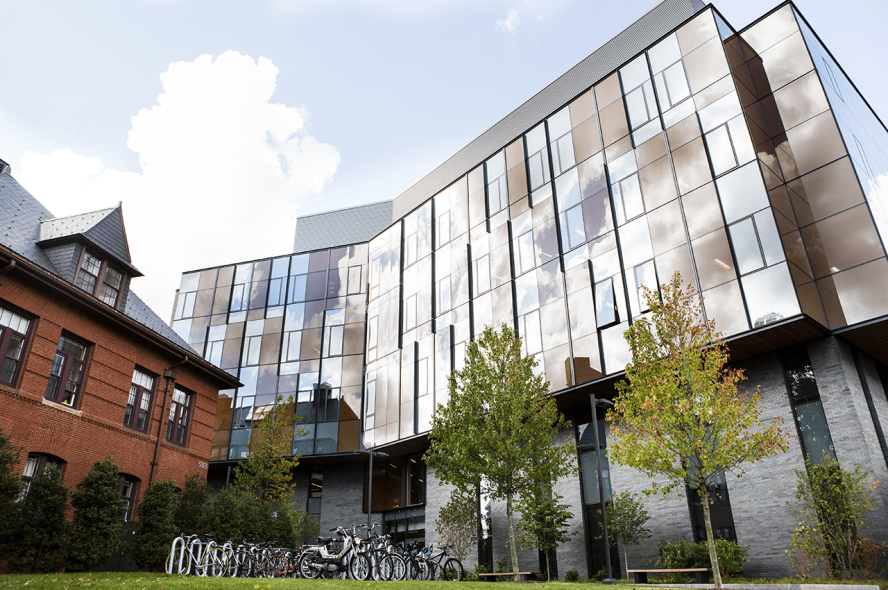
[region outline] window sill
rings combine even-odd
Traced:
[[[56,409],[81,417],[83,412],[79,410],[76,410],[68,406],[47,400],[48,399],[43,398],[42,401],[43,404],[52,408]]]

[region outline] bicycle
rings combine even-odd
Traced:
[[[312,579],[327,575],[348,574],[355,580],[364,581],[369,577],[371,569],[369,559],[364,553],[358,552],[358,539],[341,526],[330,530],[342,538],[342,549],[337,552],[333,549],[334,537],[318,537],[319,544],[304,547],[299,564],[299,571],[303,578]],[[354,525],[352,529],[356,529],[358,525]]]

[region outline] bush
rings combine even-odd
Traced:
[[[197,473],[188,476],[181,494],[173,512],[175,525],[178,534],[204,534],[206,515],[206,506],[209,500],[209,493],[207,481]]]
[[[42,475],[33,480],[27,495],[21,502],[20,508],[13,513],[8,524],[9,541],[4,547],[0,559],[5,560],[7,569],[14,572],[41,572],[60,571],[64,566],[69,526],[66,517],[69,489],[59,482],[60,471],[57,465],[50,463],[46,467]]]
[[[290,517],[291,524],[293,531],[294,543],[293,547],[315,543],[316,537],[320,535],[320,529],[321,523],[318,515],[310,514],[304,507],[291,512]]]
[[[707,568],[711,567],[708,545],[706,540],[695,543],[684,538],[677,541],[661,540],[658,544],[658,554],[657,565],[664,569]],[[749,546],[743,547],[736,541],[729,541],[722,539],[715,539],[716,554],[723,577],[728,577],[741,571],[744,562],[749,561],[747,555]],[[678,575],[669,580],[675,582],[684,580],[686,576]]]
[[[108,560],[118,548],[124,531],[124,514],[127,507],[125,502],[120,499],[119,490],[121,479],[118,466],[113,458],[108,457],[95,463],[85,478],[77,485],[77,489],[71,496],[71,503],[74,513],[71,530],[70,547],[67,567],[72,571],[89,571]]]
[[[11,444],[10,438],[0,428],[0,523],[8,523],[8,519],[14,510],[16,500],[20,494],[22,489],[21,477],[16,470],[21,449]],[[0,527],[0,544],[2,544],[8,531],[8,527]]]
[[[496,573],[509,573],[512,571],[509,567],[505,557],[496,562]]]
[[[569,570],[564,577],[565,582],[578,582],[580,578],[577,570]]]
[[[173,510],[176,498],[176,486],[172,480],[152,482],[146,490],[142,501],[137,510],[139,520],[135,547],[133,551],[133,557],[138,566],[142,569],[148,569],[153,571],[162,570],[173,540],[178,535],[173,516]]]
[[[487,569],[485,565],[476,563],[473,567],[473,571],[466,574],[465,581],[476,581],[474,582],[482,581],[480,574],[487,574]]]

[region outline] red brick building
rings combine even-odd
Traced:
[[[171,478],[181,487],[189,473],[207,474],[218,392],[238,386],[238,380],[203,359],[129,289],[131,279],[142,275],[131,261],[120,207],[57,219],[11,177],[9,167],[0,159],[0,426],[23,451],[19,468],[26,483],[41,473],[48,461],[62,466],[62,483],[73,488],[96,461],[110,455],[116,459],[122,474],[121,494],[133,508],[150,480]]]

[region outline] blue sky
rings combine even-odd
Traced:
[[[134,262],[146,275],[133,286],[163,318],[168,318],[181,271],[289,252],[296,215],[393,198],[654,5],[650,0],[603,2],[574,0],[402,1],[316,0],[245,2],[160,0],[84,2],[0,0],[4,24],[0,45],[3,79],[0,89],[0,157],[13,165],[13,175],[57,216],[110,206],[122,200]],[[835,2],[799,0],[800,9],[880,116],[888,117],[882,38],[888,17],[888,2],[855,1],[837,12]],[[741,28],[776,5],[764,0],[731,1],[715,4],[733,26]]]

